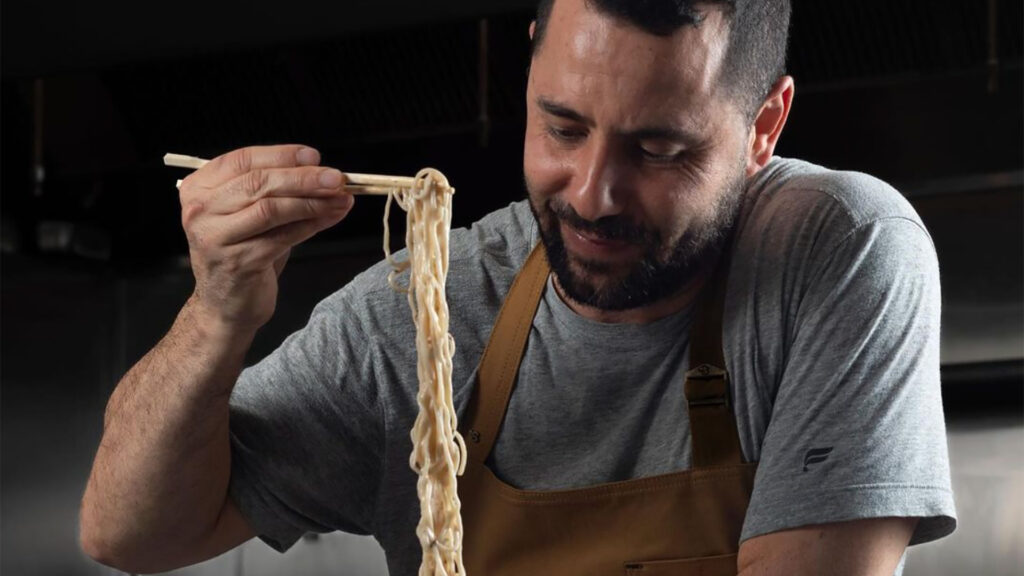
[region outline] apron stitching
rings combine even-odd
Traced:
[[[628,485],[595,488],[592,493],[585,493],[554,496],[558,492],[552,491],[522,491],[503,483],[498,488],[499,495],[506,500],[541,505],[591,501],[607,497],[658,491],[659,489],[687,484],[692,485],[704,484],[730,477],[743,476],[754,470],[755,463],[738,465],[743,468],[708,473],[704,472],[697,477],[654,479],[647,481],[643,479],[637,479],[622,481]],[[590,490],[582,487],[581,491]]]
[[[491,405],[486,415],[482,415],[477,420],[475,429],[484,428],[487,423],[494,421],[497,408],[495,405]],[[477,462],[484,463],[489,455],[496,441],[497,428],[491,434],[492,438],[483,440],[490,444],[485,453],[481,454]],[[499,382],[505,381],[504,376],[507,372],[511,354],[504,354],[504,360],[499,372],[501,380]],[[487,358],[494,342],[493,338],[494,334],[492,330],[492,336],[485,347],[482,358]],[[509,294],[515,291],[523,277],[517,275],[510,288]],[[523,319],[518,318],[514,335],[520,332]],[[496,320],[495,327],[497,327],[505,311],[504,305]],[[473,454],[483,452],[482,448],[471,452],[471,460]],[[527,261],[533,256],[533,252],[528,256]],[[536,284],[531,280],[531,288]],[[504,386],[500,390],[504,396]],[[481,377],[478,373],[477,380]],[[532,325],[532,317],[529,324]],[[469,424],[473,425],[474,421]],[[534,247],[534,251],[538,248]]]
[[[514,378],[514,373],[519,364],[519,358],[513,359],[514,354],[505,354],[503,363],[500,372],[500,381],[502,385],[499,390],[501,398],[509,398]],[[518,319],[513,333],[515,340],[519,340],[524,330],[524,326],[527,333],[533,322],[533,316],[522,315]],[[487,422],[491,423],[500,422],[504,415],[504,411],[507,410],[507,400],[502,407],[503,411],[501,418],[497,417],[498,403],[492,403],[488,416]],[[496,437],[500,426],[495,426],[494,430],[490,432],[488,455],[483,455],[481,462],[485,460],[496,444]],[[529,279],[528,293],[534,293],[538,284],[538,275],[532,275]],[[509,293],[515,289],[515,281]]]

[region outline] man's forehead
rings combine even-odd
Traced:
[[[603,118],[613,123],[617,129],[629,130],[659,125],[699,132],[709,123],[710,108],[717,108],[717,72],[722,56],[717,52],[726,42],[713,36],[719,30],[727,30],[727,23],[721,14],[708,13],[700,26],[685,26],[669,37],[655,36],[623,21],[586,6],[584,0],[559,0],[553,9],[540,53],[536,54],[531,73],[531,100],[542,98],[559,104],[592,118]]]
[[[545,33],[544,46],[536,56],[546,65],[551,66],[563,73],[615,76],[627,81],[647,84],[652,89],[678,93],[695,91],[709,94],[714,91],[727,44],[728,22],[721,9],[716,6],[702,7],[704,17],[698,25],[684,25],[669,36],[657,36],[645,31],[623,19],[602,12],[584,0],[558,0],[553,7]]]

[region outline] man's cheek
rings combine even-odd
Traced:
[[[524,152],[524,162],[523,166],[524,174],[528,190],[533,198],[540,195],[543,190],[548,187],[546,173],[545,164],[542,159],[542,155],[537,153],[536,146],[531,145],[528,140]]]
[[[564,150],[551,149],[545,136],[532,136],[528,133],[524,148],[524,173],[536,193],[546,195],[552,195],[567,187],[571,181],[574,170],[574,160],[571,153]]]
[[[659,216],[658,226],[657,230],[659,234],[660,240],[658,248],[661,256],[666,252],[670,252],[683,238],[694,223],[694,213],[687,211],[674,211],[670,209],[665,209]]]

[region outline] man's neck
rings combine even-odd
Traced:
[[[559,283],[557,275],[553,275],[553,283],[557,295],[570,309],[581,316],[590,320],[605,323],[623,323],[642,324],[651,322],[678,312],[690,306],[706,283],[708,275],[705,271],[697,275],[679,291],[670,296],[645,306],[626,310],[605,310],[585,305],[574,300],[567,295]]]

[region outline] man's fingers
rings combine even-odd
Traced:
[[[265,263],[271,263],[279,276],[284,267],[291,248],[307,240],[319,232],[337,223],[344,216],[335,214],[309,220],[303,220],[289,223],[267,231],[238,245],[236,249],[241,248],[249,259],[258,264]]]
[[[236,244],[265,233],[278,227],[305,220],[331,220],[335,222],[343,218],[351,208],[353,201],[352,195],[345,194],[330,198],[315,198],[267,197],[261,199],[242,210],[233,214],[217,217],[218,235],[224,245]]]
[[[304,242],[320,232],[336,224],[343,216],[333,216],[329,215],[317,219],[295,222],[276,228],[265,233],[260,237],[260,241],[265,241],[273,245],[293,247]],[[274,252],[275,258],[284,252]]]
[[[231,214],[242,210],[263,198],[273,197],[336,198],[344,194],[343,190],[344,178],[339,170],[332,168],[310,167],[296,167],[294,168],[256,168],[227,182],[216,195],[212,195],[205,200],[206,207],[212,214]]]
[[[195,180],[205,188],[215,187],[255,169],[282,168],[319,165],[321,155],[314,149],[303,145],[293,144],[291,145],[255,146],[237,149],[212,159],[206,166],[189,176],[186,180]]]

